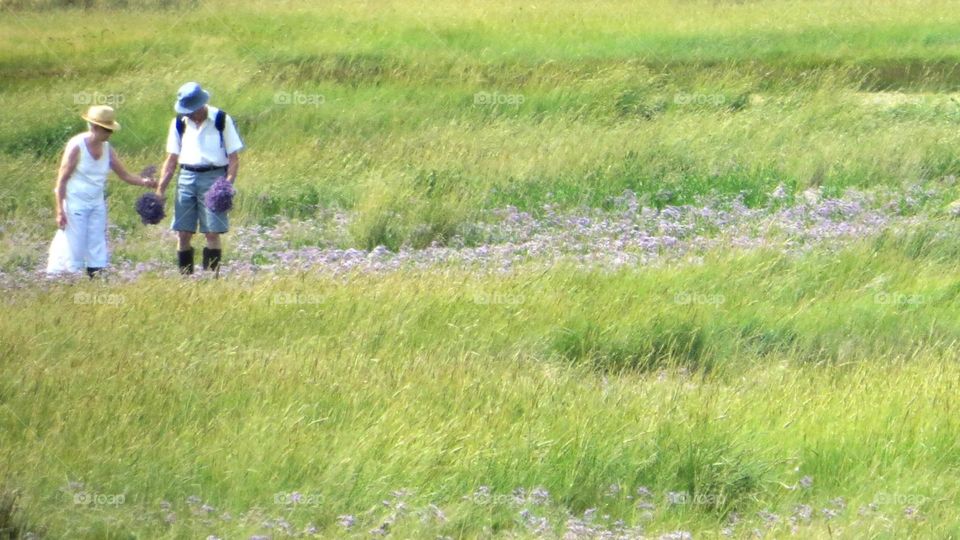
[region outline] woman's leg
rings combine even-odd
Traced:
[[[92,278],[95,272],[107,266],[108,262],[107,239],[107,213],[105,203],[99,205],[91,209],[87,223],[87,245],[86,264],[88,273]]]
[[[72,272],[81,272],[86,265],[85,257],[87,250],[88,211],[76,204],[71,204],[68,199],[66,206],[67,223],[65,229],[67,240],[70,250],[70,266],[69,270]]]

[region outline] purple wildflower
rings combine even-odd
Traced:
[[[810,521],[812,518],[814,513],[813,508],[809,505],[803,504],[795,506],[793,518],[800,521]]]
[[[236,193],[232,183],[227,181],[225,177],[219,177],[207,191],[204,198],[204,203],[207,208],[214,212],[219,213],[229,211],[233,206],[233,197]]]
[[[490,502],[491,491],[488,486],[481,486],[470,495],[465,495],[462,499],[472,502],[476,504],[486,504]]]
[[[544,487],[538,486],[531,493],[532,503],[535,505],[539,505],[546,504],[549,500],[549,492]]]
[[[522,487],[518,487],[513,490],[512,495],[512,500],[513,504],[521,505],[526,503],[526,490]]]
[[[429,515],[436,519],[437,521],[442,523],[447,521],[447,517],[441,508],[436,505],[431,503],[428,508]]]
[[[780,516],[774,513],[764,510],[757,513],[761,520],[768,525],[774,525],[780,521]]]
[[[951,216],[956,217],[960,217],[960,200],[951,202],[948,208],[949,212]]]
[[[163,198],[153,192],[149,192],[142,195],[136,202],[135,209],[140,216],[143,224],[157,224],[165,217],[164,204]]]

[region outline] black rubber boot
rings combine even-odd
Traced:
[[[202,255],[202,264],[204,270],[210,270],[214,271],[218,270],[222,253],[222,249],[214,249],[204,247]]]
[[[92,279],[93,279],[99,275],[99,272],[103,269],[100,267],[87,267],[86,270],[87,274],[91,280]]]
[[[192,248],[187,250],[177,252],[178,258],[178,264],[179,270],[182,275],[188,275],[193,274],[194,268],[194,251]]]

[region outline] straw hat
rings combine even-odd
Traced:
[[[121,129],[120,124],[116,122],[116,113],[112,107],[103,105],[91,106],[84,115],[80,116],[85,120],[91,123],[112,131],[116,131]]]

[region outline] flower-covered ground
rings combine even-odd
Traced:
[[[790,195],[780,186],[771,193],[767,205],[749,209],[739,197],[711,197],[702,203],[658,208],[644,205],[631,191],[611,200],[610,208],[558,211],[547,203],[536,216],[512,207],[489,211],[482,221],[461,225],[456,236],[419,250],[405,245],[395,252],[380,245],[371,250],[335,247],[349,242],[350,214],[332,211],[326,218],[310,220],[281,220],[273,226],[238,226],[227,235],[227,257],[219,276],[247,277],[273,272],[313,272],[338,275],[346,273],[457,268],[478,271],[507,271],[519,265],[547,268],[559,264],[572,264],[581,268],[614,270],[683,261],[694,262],[713,251],[771,249],[797,255],[816,248],[834,249],[876,236],[885,230],[907,230],[923,223],[951,218],[952,212],[934,208],[931,216],[928,201],[940,201],[941,189],[915,186],[904,195],[893,191],[874,193],[851,190],[834,197],[824,196],[818,189]],[[147,246],[155,250],[140,261],[114,256],[108,278],[130,281],[145,273],[174,276],[177,268],[170,262],[173,234],[162,227],[146,231],[155,243],[140,237],[141,246],[131,246],[127,235],[113,227],[112,250],[144,252]],[[51,279],[70,280],[70,276],[45,276],[42,268],[0,273],[0,285],[10,288]],[[165,237],[166,245],[156,242]]]

